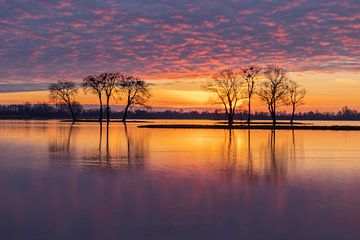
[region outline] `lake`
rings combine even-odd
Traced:
[[[215,239],[360,239],[360,231],[358,225],[360,221],[360,131],[262,130],[176,129],[156,129],[136,128],[140,123],[111,123],[108,128],[104,123],[101,128],[98,123],[66,123],[55,121],[0,121],[0,239]],[[151,121],[172,123],[178,121]]]

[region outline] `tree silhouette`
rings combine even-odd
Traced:
[[[83,83],[82,85],[85,92],[85,93],[90,92],[98,96],[99,100],[100,109],[99,112],[99,121],[102,122],[103,114],[103,110],[102,95],[105,88],[105,84],[103,80],[96,76],[90,75],[89,75],[83,79]]]
[[[100,74],[97,78],[103,84],[103,88],[106,98],[106,118],[108,123],[110,120],[110,109],[109,104],[111,97],[115,97],[115,95],[117,91],[117,83],[125,78],[125,75],[118,72],[111,72],[107,73],[108,72]]]
[[[126,100],[126,105],[125,107],[122,121],[125,122],[127,117],[128,111],[130,107],[138,105],[139,106],[144,106],[151,96],[150,91],[149,85],[143,80],[137,77],[129,76],[128,77],[124,77],[120,78],[118,84],[120,93],[123,95]]]
[[[291,106],[292,107],[292,111],[290,123],[293,124],[293,122],[295,114],[296,109],[300,106],[304,104],[304,99],[306,94],[306,90],[296,82],[292,80],[289,80],[288,84],[287,99],[287,104]]]
[[[257,94],[260,98],[260,100],[266,104],[271,116],[273,125],[274,127],[276,124],[276,110],[278,106],[285,103],[286,98],[288,90],[288,85],[287,70],[283,68],[273,65],[268,65],[264,70],[265,79],[260,85]]]
[[[49,86],[50,96],[49,94],[50,99],[56,103],[57,104],[65,105],[71,114],[73,122],[77,121],[76,120],[75,111],[75,105],[79,105],[80,104],[76,102],[75,98],[78,92],[78,88],[74,82],[65,80],[59,81],[55,83],[51,83]]]
[[[251,99],[255,91],[255,85],[257,81],[260,76],[261,72],[261,68],[254,65],[249,65],[251,66],[244,67],[240,69],[240,73],[246,84],[246,93],[248,101],[248,116],[247,121],[248,125],[250,125],[251,111]]]
[[[346,119],[352,119],[357,118],[355,117],[359,114],[357,110],[356,109],[352,109],[347,106],[343,106],[339,112],[338,111],[338,116],[340,116]]]
[[[223,105],[227,118],[228,124],[231,125],[233,124],[234,116],[239,103],[242,97],[242,91],[243,82],[240,75],[238,71],[229,69],[218,72],[214,75],[212,79],[207,84],[205,87],[207,90],[214,94],[216,99],[213,103],[218,103]]]

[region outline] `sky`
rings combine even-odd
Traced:
[[[302,110],[334,111],[346,105],[360,110],[360,0],[297,0],[293,1],[277,0],[197,0],[160,0],[156,1],[144,0],[124,0],[120,1],[108,0],[48,1],[0,0],[0,104],[48,101],[47,87],[49,83],[64,79],[72,80],[80,83],[84,76],[109,71],[118,71],[139,76],[152,84],[152,97],[150,105],[157,107],[200,108],[214,107],[210,104],[208,93],[201,87],[215,72],[225,69],[255,64],[262,66],[269,64],[276,64],[288,69],[290,78],[304,85],[308,93]],[[96,104],[96,97],[80,94],[78,101],[87,104]],[[260,103],[255,100],[255,109],[263,109]],[[112,104],[122,105],[121,100]]]

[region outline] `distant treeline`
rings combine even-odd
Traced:
[[[38,104],[33,104],[27,103],[25,104],[0,105],[0,119],[70,119],[71,115],[65,106],[59,105],[51,105],[46,103]],[[201,119],[220,120],[225,118],[226,114],[219,110],[211,111],[190,111],[188,112],[180,110],[177,111],[173,110],[157,111],[136,109],[128,112],[128,117],[134,119]],[[296,113],[296,119],[301,120],[360,120],[360,112],[354,109],[351,109],[346,106],[337,112],[325,112],[313,111]],[[79,119],[97,119],[99,115],[99,109],[84,109],[80,106],[75,110]],[[258,120],[270,120],[272,116],[267,112],[252,112],[252,118]],[[237,120],[246,120],[248,116],[246,111],[239,112],[233,117]],[[291,114],[284,112],[278,112],[278,119],[285,120],[290,120]],[[123,116],[123,111],[114,111],[110,109],[111,114],[113,118],[121,119]]]

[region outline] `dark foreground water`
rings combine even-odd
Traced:
[[[123,125],[119,123],[111,124],[109,128],[93,123],[70,124],[51,121],[42,122],[0,121],[0,239],[308,239],[360,239],[360,132],[345,131],[278,131],[274,132],[261,130],[206,130],[140,129],[134,124]]]

